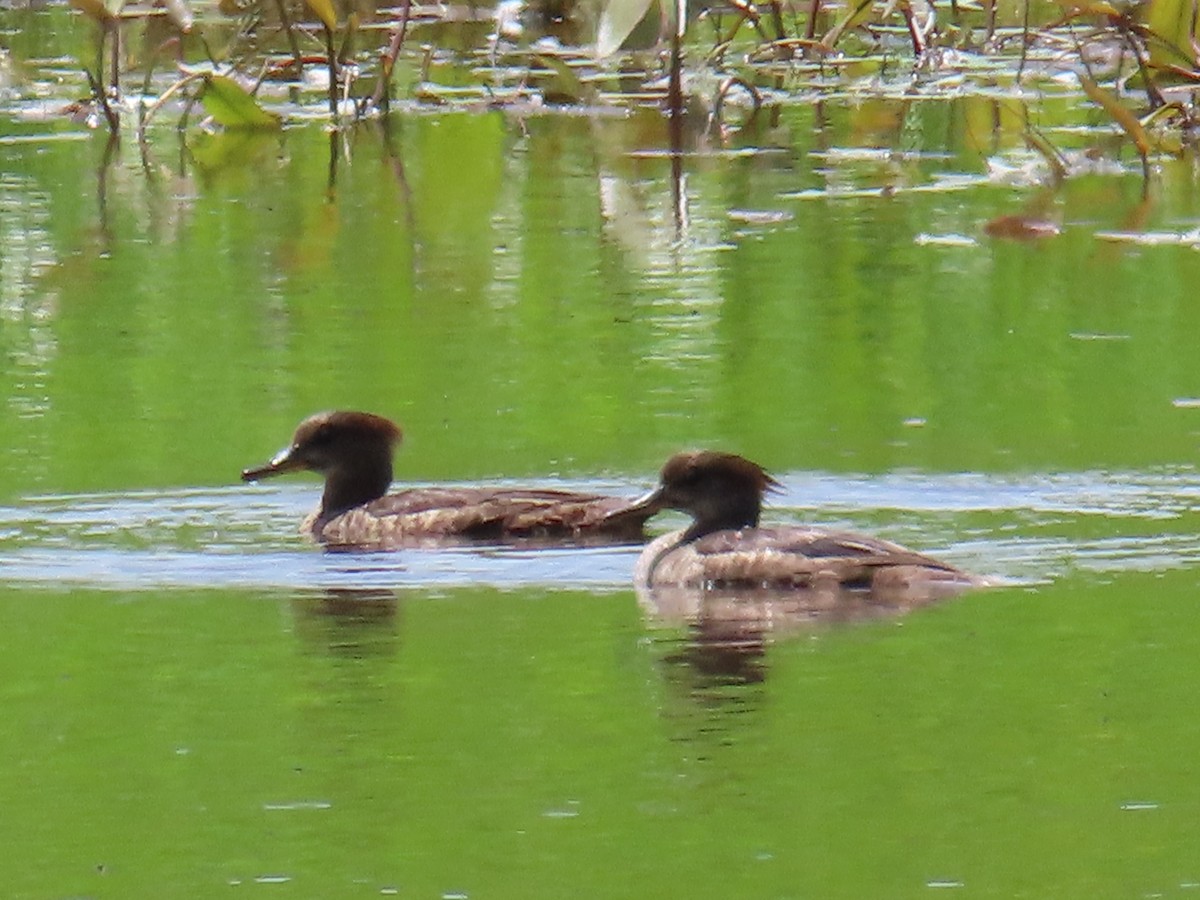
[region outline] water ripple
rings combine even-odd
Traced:
[[[532,586],[608,591],[628,588],[638,548],[469,546],[376,553],[321,553],[297,534],[297,525],[317,498],[312,483],[265,487],[237,486],[183,490],[38,496],[0,510],[0,582],[51,587],[87,586],[121,590],[218,587],[277,589],[336,588],[443,588],[480,584],[505,588]],[[1093,572],[1162,570],[1200,564],[1200,485],[1191,469],[1131,473],[1097,472],[1014,475],[895,473],[878,476],[802,472],[785,474],[764,518],[776,521],[814,522],[876,533],[938,555],[974,571],[1019,580],[1047,581],[1071,569]],[[553,486],[634,496],[647,484],[621,481],[556,481]],[[668,513],[656,527],[676,527],[683,518]]]

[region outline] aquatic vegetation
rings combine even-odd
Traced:
[[[96,27],[96,61],[86,67],[94,101],[113,114],[139,71],[151,96],[159,86],[149,77],[161,58],[173,52],[181,79],[195,75],[197,64],[241,87],[262,106],[276,100],[265,83],[297,86],[302,94],[323,93],[332,121],[376,115],[397,99],[430,103],[485,101],[490,104],[618,105],[662,102],[664,74],[680,69],[684,102],[714,105],[739,85],[753,107],[850,94],[908,91],[912,97],[932,97],[951,91],[997,91],[1019,101],[1056,83],[1070,86],[1097,102],[1145,152],[1131,120],[1168,118],[1182,128],[1193,124],[1190,88],[1200,78],[1187,6],[1176,0],[1125,7],[1103,2],[1074,2],[1017,10],[961,3],[938,6],[923,0],[882,3],[866,0],[834,5],[733,2],[692,6],[637,0],[600,0],[600,6],[566,0],[506,0],[493,7],[403,4],[395,8],[339,10],[332,0],[225,2],[196,16],[186,0],[172,0],[162,7],[126,7],[124,0],[70,0]],[[211,81],[196,77],[194,98],[202,100]],[[178,88],[178,79],[162,85],[159,94]]]
[[[660,143],[673,155],[720,151],[767,137],[796,109],[822,122],[834,113],[853,117],[857,144],[827,152],[887,150],[889,170],[866,189],[887,196],[913,187],[902,172],[910,131],[926,106],[953,106],[990,181],[1051,190],[1068,178],[1095,173],[1140,173],[1144,195],[1150,194],[1154,162],[1194,150],[1198,58],[1190,13],[1176,0],[1127,7],[1096,1],[1012,6],[918,0],[832,4],[733,1],[709,5],[623,0],[505,0],[493,7],[411,2],[383,8],[325,0],[230,0],[193,9],[187,0],[173,0],[161,7],[130,7],[122,0],[70,0],[74,14],[57,13],[56,29],[90,31],[76,62],[83,81],[68,70],[59,76],[60,114],[146,142],[157,123],[174,121],[192,146],[207,131],[274,131],[285,125],[319,119],[333,131],[398,110],[500,110],[517,117],[555,113],[602,118],[667,112]],[[10,100],[35,81],[39,58],[13,41]],[[1016,217],[1054,225],[1042,198]],[[1019,235],[1002,221],[988,232],[1003,239]],[[331,140],[330,183],[336,178],[338,146]],[[1051,227],[1034,229],[1038,238],[1055,234]],[[832,184],[829,195],[849,196]]]

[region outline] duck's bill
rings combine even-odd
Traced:
[[[245,482],[251,482],[301,469],[303,465],[292,453],[292,448],[288,447],[281,451],[266,464],[259,467],[247,469],[242,472],[241,479]]]
[[[665,508],[664,500],[661,489],[656,489],[632,501],[628,504],[608,514],[605,518],[605,523],[612,523],[627,518],[638,518],[643,519]]]

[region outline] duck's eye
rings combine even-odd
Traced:
[[[333,430],[326,426],[321,426],[311,435],[308,442],[310,446],[320,446],[329,444],[333,437]]]

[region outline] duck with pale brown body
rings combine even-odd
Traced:
[[[644,549],[635,567],[635,582],[643,587],[810,589],[862,589],[883,593],[912,588],[949,593],[986,582],[951,565],[887,541],[852,533],[795,525],[759,527],[763,495],[781,486],[758,465],[734,454],[710,451],[693,451],[676,454],[664,466],[659,487],[630,509],[650,512],[670,508],[691,514],[694,520],[688,528],[658,537]]]
[[[561,490],[469,487],[424,487],[386,494],[392,480],[392,455],[403,434],[398,426],[386,418],[365,412],[338,411],[315,414],[299,424],[291,443],[265,465],[243,471],[242,480],[247,482],[304,469],[324,476],[324,491],[318,509],[304,520],[301,531],[327,547],[375,549],[390,549],[434,543],[446,539],[501,540],[522,538],[612,542],[642,539],[642,525],[655,510],[632,509],[627,499]]]

